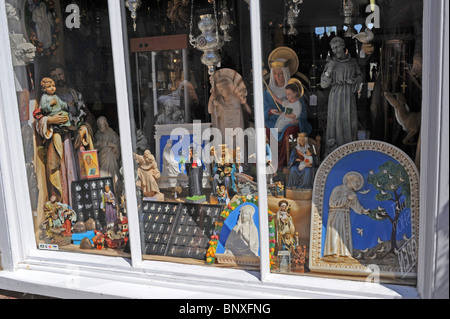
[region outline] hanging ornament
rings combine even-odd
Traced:
[[[294,14],[296,18],[299,16],[300,12],[299,4],[302,4],[303,2],[303,0],[293,0],[294,7],[293,10]]]
[[[225,42],[230,42],[231,40],[231,35],[230,37],[229,33],[231,30],[233,23],[230,17],[228,8],[226,0],[224,0],[222,4],[222,17],[220,21],[220,28],[223,32],[223,37]]]
[[[294,36],[298,34],[298,32],[295,27],[296,19],[294,11],[294,5],[292,4],[290,4],[289,10],[287,14],[287,22],[290,28],[289,29],[287,32],[288,35],[294,35]]]
[[[344,26],[346,27],[346,31],[344,35],[346,37],[352,37],[356,35],[357,33],[354,27],[354,25],[356,21],[356,17],[357,13],[356,8],[352,0],[343,0],[342,5],[341,12],[341,16],[345,17],[344,18]]]
[[[136,22],[137,16],[137,12],[141,6],[142,4],[141,0],[126,0],[125,3],[126,7],[130,10],[131,14],[131,18],[133,19],[133,26],[135,32],[137,28]]]
[[[191,15],[190,28],[189,41],[192,46],[204,53],[201,59],[201,62],[208,67],[208,71],[209,75],[213,75],[218,65],[221,61],[221,57],[218,51],[224,46],[224,41],[223,36],[219,35],[218,26],[217,13],[215,4],[215,0],[207,0],[213,5],[214,11],[214,16],[211,14],[205,14],[200,16],[200,20],[198,24],[198,28],[202,33],[196,38],[194,38],[193,31],[193,14],[194,0],[192,0],[191,7]]]
[[[298,31],[296,30],[295,25],[297,22],[298,17],[300,13],[300,11],[299,4],[303,3],[303,0],[292,0],[292,2],[289,6],[289,9],[287,13],[287,22],[290,28],[287,32],[288,35],[297,35]]]

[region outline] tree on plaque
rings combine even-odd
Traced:
[[[370,217],[377,221],[389,220],[392,225],[391,240],[391,249],[386,253],[393,253],[398,249],[396,237],[400,219],[405,213],[405,208],[410,207],[411,205],[410,186],[408,174],[402,166],[390,161],[380,167],[378,172],[371,171],[367,181],[379,192],[375,197],[376,200],[381,202],[392,201],[395,205],[394,215],[390,216],[386,211],[386,209],[379,206],[376,210],[371,211]]]

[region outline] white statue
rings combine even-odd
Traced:
[[[44,2],[40,2],[42,3],[34,10],[32,14],[32,18],[36,25],[37,36],[40,42],[43,44],[43,48],[45,49],[49,48],[52,44],[52,34],[53,20],[51,12],[47,12],[47,8]]]
[[[248,92],[242,76],[234,70],[225,68],[218,71],[212,76],[209,78],[212,85],[211,94],[208,106],[208,111],[211,115],[212,121],[212,126],[220,130],[224,139],[226,136],[226,129],[234,129],[238,128],[245,129],[244,115],[243,110],[250,114],[252,110],[247,103],[247,98]]]
[[[254,222],[253,217],[255,213],[255,209],[252,205],[248,205],[241,208],[239,217],[236,225],[230,233],[225,245],[225,254],[236,256],[258,256],[259,244],[259,239],[258,230]]]
[[[356,172],[350,172],[343,177],[343,185],[335,187],[331,194],[329,202],[329,211],[323,257],[332,257],[336,258],[343,257],[352,257],[353,250],[352,231],[350,219],[350,211],[352,210],[359,215],[363,214],[368,216],[369,210],[364,209],[357,199],[357,192],[363,188],[365,182],[363,176]]]
[[[7,16],[8,21],[12,21],[15,22],[20,20],[18,13],[15,7],[11,4],[7,2],[5,3]]]
[[[173,143],[173,141],[169,139],[163,151],[163,163],[162,176],[173,177],[177,177],[180,173],[179,167],[172,149]]]
[[[95,147],[98,151],[100,171],[101,177],[113,177],[114,189],[116,194],[121,194],[120,173],[120,166],[119,161],[121,153],[119,135],[110,127],[106,118],[102,116],[97,119],[98,131],[95,136]]]
[[[36,51],[36,47],[30,43],[26,41],[26,40],[22,34],[10,34],[11,47],[13,64],[14,67],[21,66],[25,66],[34,61]]]

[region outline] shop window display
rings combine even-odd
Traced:
[[[95,251],[102,254],[127,256],[128,228],[120,169],[121,157],[113,74],[107,2],[99,1],[92,3],[83,2],[76,5],[80,16],[73,18],[73,4],[69,1],[31,1],[14,0],[6,2],[16,87],[20,102],[19,106],[36,240],[39,248],[79,252]],[[73,23],[79,18],[80,24]]]
[[[406,2],[334,1],[319,9],[317,2],[286,0],[283,5],[262,1],[263,77],[263,105],[254,105],[250,54],[249,5],[242,1],[203,1],[169,2],[166,7],[156,3],[148,11],[142,10],[129,21],[128,31],[132,49],[131,65],[135,66],[134,117],[139,122],[162,118],[168,121],[155,124],[156,144],[148,147],[156,156],[159,167],[173,172],[170,184],[162,176],[158,183],[168,202],[178,202],[181,207],[191,202],[194,195],[198,205],[219,205],[223,211],[214,222],[216,227],[204,236],[210,241],[205,258],[209,265],[225,264],[229,266],[251,267],[259,262],[247,254],[227,257],[224,237],[232,233],[232,226],[225,226],[246,200],[252,201],[257,208],[257,183],[259,174],[267,174],[267,184],[271,269],[275,272],[313,275],[324,270],[314,264],[311,270],[311,244],[323,239],[313,237],[316,226],[312,209],[318,205],[312,194],[317,191],[317,172],[330,174],[329,179],[342,178],[331,175],[334,171],[320,170],[323,163],[343,146],[363,141],[381,141],[390,143],[419,164],[420,96],[421,18],[421,1]],[[383,206],[358,209],[354,206],[342,214],[353,219],[353,214],[362,214],[372,220],[393,220],[395,233],[400,216],[409,216],[410,229],[402,234],[387,235],[379,239],[397,249],[403,243],[390,239],[404,236],[410,239],[416,232],[416,206],[396,203],[403,208],[379,217],[387,211]],[[384,245],[385,255],[361,259],[351,245],[360,246],[361,229],[359,235],[341,245],[348,253],[349,263],[361,263],[367,266],[368,261],[388,272],[400,273],[398,263],[391,264],[385,262],[405,257]],[[255,163],[252,159],[255,140],[249,131],[257,126],[254,120],[256,112],[264,112],[267,139],[266,172],[257,172]],[[179,85],[173,83],[184,83],[184,102],[192,103],[166,113],[165,95],[178,94]],[[411,185],[416,185],[417,175],[412,172],[410,184],[396,185],[395,195],[409,193]],[[171,118],[184,110],[184,133],[175,129],[181,126],[171,122]],[[375,183],[379,199],[389,200],[387,189],[381,189]],[[151,140],[154,133],[140,123],[138,127]],[[388,17],[400,13],[399,25],[394,25]],[[387,49],[397,37],[401,44],[391,51]],[[407,120],[406,115],[398,105],[411,105]],[[355,271],[351,274],[363,279],[368,274],[363,271]],[[157,26],[148,22],[155,20],[168,22]],[[143,99],[150,102],[143,111],[140,103]],[[348,164],[349,174],[356,169],[355,164]],[[244,132],[245,138],[241,145],[238,132]],[[376,162],[372,168],[375,172],[383,163]],[[152,255],[144,252],[145,258],[152,259]],[[417,258],[417,250],[408,257]],[[377,226],[369,224],[375,234]],[[367,172],[363,185],[371,175]],[[163,47],[161,40],[171,44]],[[346,274],[337,268],[336,274]],[[137,28],[129,27],[136,21]],[[347,268],[345,262],[338,267]],[[337,237],[346,235],[339,231]],[[381,247],[370,247],[371,251]]]
[[[143,259],[258,270],[261,255],[270,255],[271,270],[278,273],[316,276],[326,272],[328,276],[350,275],[359,280],[367,280],[367,265],[375,265],[399,283],[414,284],[417,231],[417,185],[420,154],[422,1],[310,0],[261,1],[262,70],[252,70],[250,5],[244,0],[125,1],[129,77],[132,154],[122,154],[121,150],[110,39],[107,1],[77,1],[81,13],[79,28],[70,23],[69,0],[35,1],[6,0],[16,83],[36,237],[39,247],[129,257],[128,219],[122,171],[122,156],[133,158],[139,223]],[[266,132],[265,171],[257,170],[256,132]],[[268,211],[259,208],[258,179],[266,174]],[[354,150],[377,153],[377,158],[362,164],[348,159]],[[254,95],[254,72],[262,72],[264,93],[260,98]],[[260,233],[263,226],[269,228],[269,251],[261,251]],[[268,215],[269,225],[260,225],[262,214]],[[264,114],[264,123],[257,123],[255,114]],[[369,233],[378,238],[378,242],[365,241]],[[343,230],[332,226],[332,218],[342,226]]]
[[[414,284],[418,240],[417,236],[418,206],[409,200],[418,198],[418,171],[420,167],[420,136],[422,29],[422,1],[327,1],[323,3],[291,0],[285,2],[284,11],[278,13],[271,3],[261,1],[263,30],[263,48],[270,70],[266,71],[265,120],[266,127],[271,128],[282,112],[278,100],[287,98],[284,91],[291,78],[300,79],[304,87],[305,117],[309,123],[300,121],[280,138],[287,141],[278,146],[292,151],[279,153],[279,167],[273,179],[275,183],[268,186],[272,193],[267,200],[275,218],[272,272],[313,275],[323,273],[330,275],[350,274],[356,279],[365,280],[376,272],[377,280]],[[376,158],[364,158],[364,151],[385,152],[396,159],[371,162]],[[277,183],[286,182],[285,199],[277,196]],[[345,174],[352,174],[359,177],[358,186],[348,184]],[[353,161],[344,156],[354,152],[359,153]],[[408,227],[396,228],[404,217]],[[353,204],[337,209],[351,198]],[[371,243],[367,242],[368,235],[378,240]],[[386,230],[381,230],[379,221],[385,222]],[[335,190],[326,185],[336,182]],[[358,167],[370,163],[364,170]],[[323,24],[337,26],[323,28]],[[282,52],[292,50],[295,54]]]

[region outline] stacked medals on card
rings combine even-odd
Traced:
[[[72,183],[72,201],[73,207],[77,214],[77,220],[85,222],[92,219],[104,226],[106,223],[105,215],[101,208],[102,198],[102,194],[107,184],[114,194],[113,182],[112,178],[100,178],[98,179],[85,180],[77,181]]]
[[[141,212],[142,227],[144,244],[144,254],[150,255],[176,257],[204,260],[209,246],[209,241],[214,230],[214,225],[223,210],[223,206],[213,205],[203,205],[183,203],[176,203],[150,202],[143,201]]]

